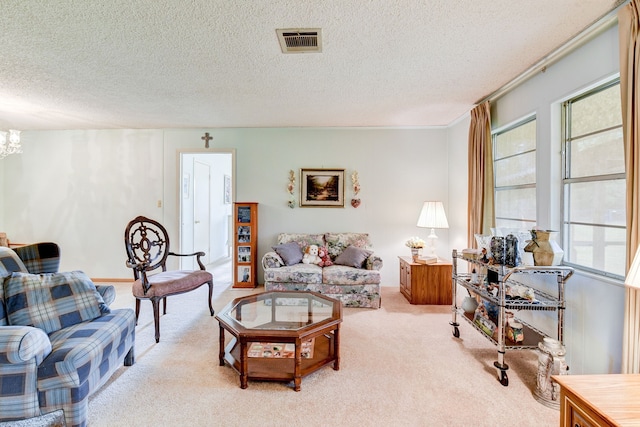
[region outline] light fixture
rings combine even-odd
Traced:
[[[429,256],[437,257],[435,250],[436,243],[438,238],[435,232],[435,228],[449,228],[447,220],[442,202],[436,201],[425,201],[424,203],[417,222],[417,227],[430,228],[432,229],[428,237],[429,245]]]
[[[627,287],[633,288],[640,289],[640,246],[635,255],[624,282]]]
[[[4,131],[0,131],[0,160],[8,156],[8,155],[22,153],[20,137],[20,131],[16,130],[9,130],[8,132]]]

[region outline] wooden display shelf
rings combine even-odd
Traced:
[[[234,205],[234,227],[233,266],[233,288],[254,288],[258,285],[257,280],[257,261],[258,255],[257,251],[258,245],[258,203],[252,202],[236,202]]]

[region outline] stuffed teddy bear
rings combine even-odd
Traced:
[[[318,255],[321,260],[319,264],[317,264],[321,267],[327,267],[333,265],[333,263],[328,253],[328,251],[326,247],[322,246],[323,247],[319,247]]]
[[[317,245],[310,245],[305,248],[305,252],[303,256],[302,262],[306,264],[319,264],[321,261],[320,257],[318,256],[319,248]]]

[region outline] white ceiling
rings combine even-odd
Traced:
[[[618,0],[146,0],[0,0],[0,128],[51,129],[378,126],[446,126],[467,113],[476,102],[501,87],[614,8]],[[276,28],[322,28],[322,54],[282,54],[276,35]]]

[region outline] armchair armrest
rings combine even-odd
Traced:
[[[28,326],[4,326],[0,328],[0,364],[24,364],[35,358],[34,370],[50,353],[52,349],[50,340],[46,333],[40,329]]]
[[[200,270],[206,270],[205,266],[204,265],[201,260],[201,257],[205,256],[205,252],[199,251],[201,252],[197,252],[189,254],[182,254],[171,252],[167,254],[171,256],[184,257],[197,256],[196,260],[200,268]]]
[[[378,256],[374,254],[373,254],[367,258],[365,262],[365,268],[369,270],[379,270],[383,267],[383,263],[382,259]]]
[[[38,367],[46,357],[50,354],[52,349],[50,340],[46,333],[40,329],[28,326],[0,326],[0,401],[0,424],[5,420],[14,420],[34,417],[40,414],[37,384],[37,373]]]
[[[262,265],[263,269],[270,268],[278,268],[284,266],[285,264],[281,257],[274,251],[270,251],[265,254],[262,259]]]

